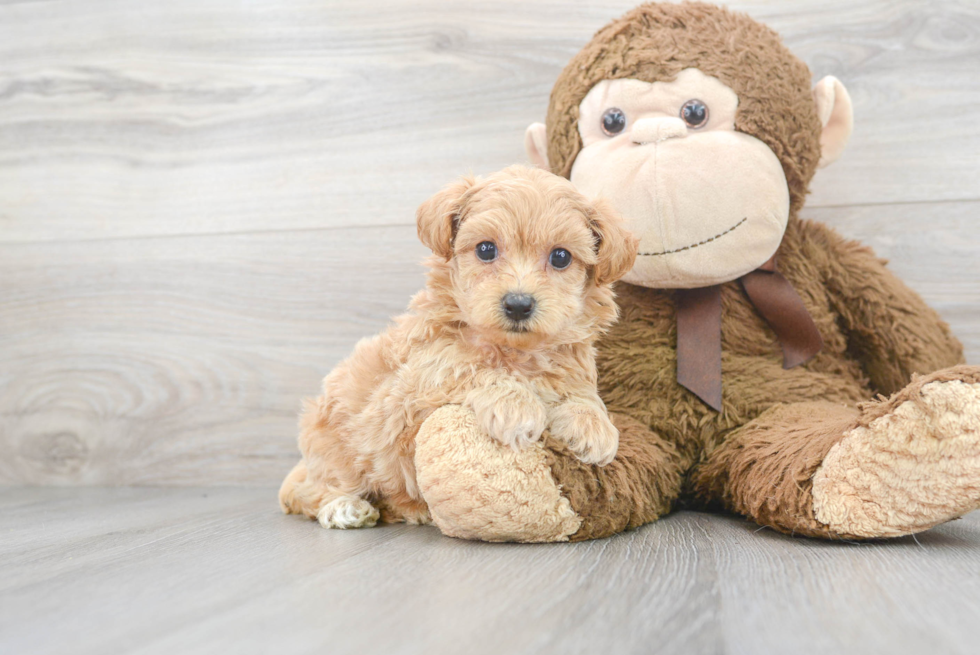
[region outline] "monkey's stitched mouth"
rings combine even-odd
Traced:
[[[712,242],[733,231],[747,221],[747,217],[745,217],[731,227],[722,232],[704,240],[679,248],[652,253],[645,253],[641,252],[637,255],[644,256],[661,256],[680,252],[690,250],[705,244]]]

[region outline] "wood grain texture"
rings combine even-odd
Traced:
[[[410,223],[413,208],[446,181],[470,170],[485,173],[523,159],[522,138],[525,125],[544,116],[550,87],[561,68],[598,27],[636,3],[628,1],[473,2],[444,1],[354,3],[286,0],[143,3],[93,0],[0,5],[0,206],[0,240],[16,241]],[[973,2],[866,1],[734,3],[774,27],[818,77],[834,73],[848,86],[855,102],[856,135],[842,160],[819,175],[810,206],[977,199],[980,140],[980,6]]]
[[[523,159],[523,129],[543,117],[551,84],[565,63],[600,25],[634,5],[634,1],[443,1],[354,3],[280,0],[145,3],[49,1],[0,4],[0,484],[275,484],[295,459],[295,416],[301,397],[317,393],[319,379],[362,337],[378,332],[423,283],[413,213],[419,202],[462,172],[486,173]],[[855,136],[841,160],[818,174],[805,213],[870,244],[955,327],[973,363],[980,362],[980,102],[980,5],[970,2],[772,0],[732,3],[778,30],[817,75],[834,74],[846,83],[855,101]]]
[[[639,530],[596,542],[554,545],[485,544],[448,539],[430,527],[392,526],[354,531],[328,531],[305,519],[278,514],[274,489],[33,489],[0,489],[0,652],[33,655],[64,653],[355,653],[637,653],[698,655],[702,653],[916,653],[975,654],[975,619],[980,609],[980,512],[920,535],[877,544],[847,544],[788,538],[734,518],[682,512]]]
[[[318,394],[320,380],[362,337],[379,331],[423,284],[423,246],[416,241],[413,227],[392,227],[242,235],[26,244],[0,247],[0,276],[8,282],[0,292],[0,333],[4,334],[4,364],[0,369],[0,478],[16,483],[117,484],[232,484],[250,481],[274,484],[297,460],[296,421],[302,397]]]

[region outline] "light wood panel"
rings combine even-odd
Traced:
[[[328,531],[307,520],[279,514],[273,489],[0,489],[0,652],[22,655],[132,653],[461,653],[706,653],[912,653],[975,654],[980,592],[980,512],[920,535],[876,544],[847,544],[788,538],[733,518],[682,512],[639,530],[596,542],[537,546],[464,542],[443,537],[432,527],[393,526],[355,531]]]
[[[422,284],[422,248],[413,234],[417,203],[460,173],[491,171],[522,159],[523,128],[543,116],[551,84],[562,67],[595,30],[634,2],[336,2],[280,0],[146,3],[94,0],[0,3],[0,484],[274,484],[294,460],[295,414],[302,396],[315,394],[320,377],[362,337],[378,332]],[[980,362],[980,222],[980,36],[980,6],[970,2],[827,2],[782,0],[734,3],[777,29],[817,75],[835,74],[855,97],[856,133],[842,160],[818,174],[805,213],[870,243],[955,326],[973,362]]]
[[[411,2],[372,1],[360,3],[280,0],[144,3],[92,0],[82,3],[64,1],[0,4],[0,241],[23,241],[409,223],[415,206],[445,182],[466,171],[488,172],[523,159],[522,132],[528,123],[543,118],[551,85],[564,64],[598,27],[635,4],[631,1],[462,2],[454,0]],[[980,6],[972,2],[879,1],[857,2],[784,1],[735,3],[777,29],[818,76],[833,74],[844,80],[855,100],[856,135],[842,160],[817,178],[810,206],[977,198],[980,143]]]
[[[380,331],[424,283],[420,261],[426,250],[415,238],[414,228],[397,227],[221,236],[27,244],[0,247],[0,276],[8,282],[0,291],[0,333],[4,334],[0,380],[0,478],[8,482],[119,484],[276,482],[297,458],[296,419],[302,397],[318,394],[320,378],[351,350],[358,339]]]

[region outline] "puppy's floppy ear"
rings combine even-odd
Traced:
[[[417,211],[417,231],[420,240],[436,254],[449,261],[453,256],[453,241],[465,204],[467,193],[476,183],[475,177],[468,176],[448,185],[422,204]]]
[[[619,279],[631,270],[637,256],[639,240],[627,229],[625,222],[605,199],[596,199],[591,204],[591,211],[588,218],[597,242],[596,249],[598,261],[594,269],[594,278],[597,285],[607,284]]]

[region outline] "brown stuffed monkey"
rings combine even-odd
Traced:
[[[569,179],[584,193],[610,199],[640,239],[640,257],[617,291],[622,317],[598,346],[599,390],[621,435],[617,458],[605,468],[583,464],[546,434],[541,444],[513,453],[476,430],[472,416],[456,405],[440,409],[421,427],[415,456],[420,487],[435,523],[447,535],[494,541],[563,541],[602,537],[655,520],[682,499],[701,507],[724,508],[785,533],[846,539],[900,536],[924,530],[980,507],[980,368],[964,366],[962,348],[939,316],[887,269],[868,248],[844,239],[824,225],[798,218],[812,175],[840,155],[851,130],[851,102],[841,82],[828,77],[811,87],[811,71],[785,48],[776,33],[747,17],[709,4],[644,4],[603,28],[566,67],[553,88],[546,123],[529,127],[525,143],[531,161]]]

